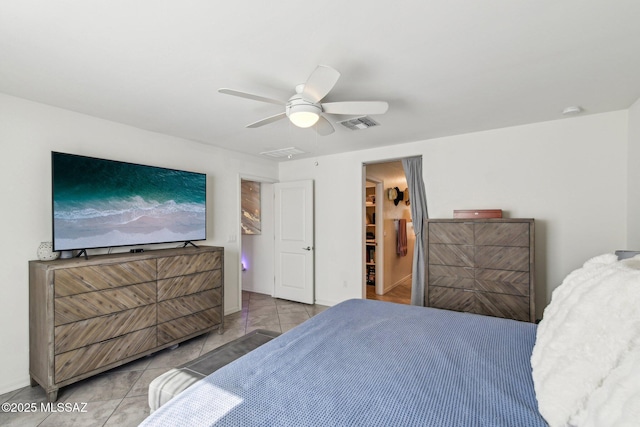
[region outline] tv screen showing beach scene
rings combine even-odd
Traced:
[[[52,151],[53,250],[57,251],[164,243],[206,240],[206,174],[61,153]]]

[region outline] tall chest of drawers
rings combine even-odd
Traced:
[[[433,307],[533,322],[535,321],[534,264],[534,219],[496,219],[430,219],[427,223],[427,283],[425,291],[425,305]]]
[[[95,255],[88,260],[29,261],[30,375],[32,385],[40,384],[45,390],[50,401],[55,401],[59,388],[173,345],[214,329],[223,330],[223,248],[202,246],[198,248],[167,249],[134,254]]]

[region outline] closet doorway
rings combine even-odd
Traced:
[[[409,195],[407,181],[401,160],[363,164],[363,192],[364,196],[363,205],[364,218],[363,247],[364,274],[363,293],[364,298],[407,304],[411,303],[412,266],[415,237],[412,226]]]
[[[274,203],[274,181],[266,178],[241,174],[238,178],[238,191],[240,196],[237,204],[239,241],[238,248],[240,259],[238,267],[238,284],[237,305],[238,309],[243,308],[242,291],[246,291],[273,296],[274,288]],[[230,235],[229,242],[235,241],[235,235]]]

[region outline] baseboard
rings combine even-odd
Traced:
[[[224,315],[225,316],[241,311],[241,308],[237,307],[230,308],[225,306]]]
[[[273,295],[273,289],[269,289],[268,287],[263,288],[250,286],[243,284],[242,290],[245,291],[256,293],[269,295]]]
[[[14,391],[16,391],[29,385],[30,385],[30,380],[28,376],[22,380],[18,380],[13,382],[0,384],[0,395],[1,395]]]
[[[330,307],[335,305],[339,303],[335,301],[324,300],[320,299],[316,299],[315,302],[315,304],[326,306],[330,306]]]

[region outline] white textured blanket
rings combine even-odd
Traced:
[[[582,268],[571,273],[553,293],[551,302],[545,310],[543,318],[538,328],[536,342],[531,359],[533,379],[540,412],[551,427],[562,426],[598,427],[613,426],[640,426],[640,255],[620,262],[614,254],[606,254],[587,261]]]

